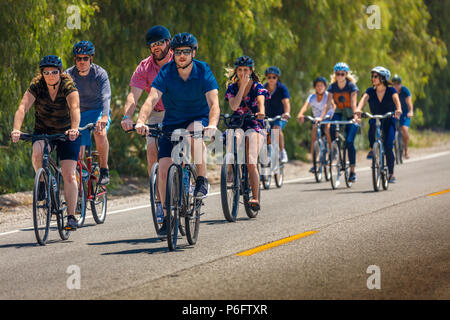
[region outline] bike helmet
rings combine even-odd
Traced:
[[[170,40],[171,36],[169,30],[165,27],[160,25],[156,25],[149,29],[146,34],[146,44],[149,45],[152,43],[162,40]]]
[[[395,74],[392,79],[392,82],[397,82],[402,83],[402,78],[397,74]]]
[[[79,55],[91,55],[91,56],[95,54],[95,48],[93,44],[89,41],[83,40],[85,41],[81,41],[74,45],[73,50],[73,54],[74,56]]]
[[[317,77],[313,82],[313,87],[315,87],[318,82],[323,82],[326,88],[327,86],[327,82],[326,78],[325,78],[321,76]]]
[[[274,74],[278,76],[279,77],[281,76],[281,72],[279,68],[275,66],[270,66],[272,67],[267,68],[265,72],[266,77],[269,74]]]
[[[375,72],[379,74],[380,76],[384,78],[384,80],[389,81],[391,75],[389,70],[381,66],[377,66],[371,70],[372,73]]]
[[[240,66],[245,66],[253,68],[254,67],[254,63],[253,59],[247,56],[241,56],[235,61],[234,66],[236,68]]]
[[[338,62],[334,67],[334,72],[341,71],[343,71],[348,72],[350,69],[348,65],[346,63],[342,62]]]
[[[63,65],[62,61],[60,57],[55,55],[49,55],[42,58],[42,60],[40,62],[39,67],[41,71],[46,67],[55,67],[59,69],[61,73],[63,70]]]
[[[192,33],[183,32],[183,33],[176,34],[172,39],[170,43],[170,47],[172,50],[177,48],[180,47],[190,47],[194,50],[198,50],[198,42],[194,35],[190,34]]]

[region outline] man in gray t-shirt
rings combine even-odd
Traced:
[[[81,41],[74,46],[73,51],[75,65],[65,71],[72,77],[79,92],[81,117],[80,128],[89,123],[96,123],[94,137],[99,155],[100,173],[99,184],[104,185],[109,184],[109,174],[108,161],[109,143],[107,137],[107,132],[109,128],[111,120],[110,113],[111,91],[110,84],[107,72],[101,67],[93,63],[93,56],[95,52],[95,48],[91,42],[87,41]],[[87,129],[81,133],[81,155],[84,155],[85,146],[91,146],[91,138]]]

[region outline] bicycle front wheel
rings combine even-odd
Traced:
[[[49,229],[51,216],[51,201],[49,193],[50,192],[49,183],[49,178],[47,172],[41,167],[37,172],[35,177],[33,193],[33,219],[35,235],[37,242],[41,245],[45,245],[48,238]]]
[[[107,206],[107,193],[106,186],[98,185],[97,181],[98,182],[100,175],[99,169],[97,165],[94,165],[89,181],[91,189],[92,194],[89,198],[90,201],[92,214],[94,219],[97,224],[103,224],[106,218]]]
[[[342,167],[344,171],[344,175],[347,188],[351,188],[352,186],[352,182],[349,180],[350,176],[350,163],[348,159],[349,158],[348,149],[347,147],[344,147]]]
[[[381,164],[381,151],[380,146],[378,142],[374,142],[372,150],[373,155],[372,162],[372,178],[374,191],[377,192],[380,190],[381,174],[382,167]]]
[[[239,172],[239,168],[237,164],[228,164],[224,162],[221,169],[221,202],[224,216],[227,221],[231,222],[235,222],[237,216],[239,205],[240,187]]]
[[[86,193],[85,184],[83,183],[82,176],[80,173],[80,169],[78,165],[76,171],[76,176],[78,187],[78,194],[77,203],[75,211],[75,217],[77,218],[78,224],[78,228],[80,228],[84,225],[86,214],[86,206],[87,202],[86,197]]]
[[[157,216],[156,197],[157,199],[157,183],[158,175],[159,163],[157,162],[153,164],[149,180],[150,198],[151,209],[152,213],[152,217],[154,225],[155,230],[157,234],[159,233],[161,226],[162,228],[162,223],[158,223]]]
[[[56,213],[58,230],[61,240],[68,240],[70,235],[71,231],[65,229],[68,221],[67,208],[67,203],[65,199],[64,187],[64,183],[63,178],[58,172],[56,178],[57,183],[56,190],[52,188],[54,194],[56,199],[57,207],[57,211]]]
[[[330,152],[329,157],[329,162],[330,180],[332,188],[335,189],[340,185],[340,173],[341,167],[340,152],[339,147],[336,141],[333,141],[332,143]]]
[[[172,164],[169,169],[168,174],[166,190],[166,206],[167,214],[166,218],[167,228],[167,238],[168,246],[170,251],[174,251],[177,245],[178,231],[179,217],[181,201],[180,196],[181,191],[180,186],[180,174],[178,166],[174,164]]]
[[[201,213],[200,212],[202,205],[202,200],[195,199],[193,193],[193,189],[192,191],[190,187],[189,193],[186,195],[187,203],[185,207],[185,231],[187,240],[190,245],[195,245],[197,241],[198,237],[200,222],[200,217]],[[193,171],[196,169],[190,166],[190,186],[195,186],[196,180],[196,176]]]
[[[315,141],[313,149],[313,156],[312,154],[313,159],[314,173],[316,182],[319,183],[322,181],[322,162],[320,158],[321,153],[320,152],[320,143],[319,141]]]

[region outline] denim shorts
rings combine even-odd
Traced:
[[[410,127],[411,120],[412,119],[406,116],[407,115],[402,115],[399,120],[400,122],[400,126],[403,126]]]

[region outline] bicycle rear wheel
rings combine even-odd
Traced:
[[[49,193],[50,192],[48,175],[46,171],[41,167],[37,172],[35,177],[33,193],[33,219],[35,235],[37,242],[41,245],[45,245],[48,238],[49,229],[51,216],[51,201]],[[40,183],[42,180],[43,184]]]
[[[404,149],[405,151],[404,146],[403,139],[401,135],[400,134],[398,138],[399,154],[399,158],[398,156],[400,164],[403,164],[403,159]]]
[[[329,162],[330,180],[332,188],[335,189],[340,185],[340,177],[341,163],[339,146],[337,142],[333,141],[332,143],[330,152],[329,157]]]
[[[195,199],[193,194],[193,190],[189,190],[189,193],[185,197],[187,201],[186,205],[184,206],[185,224],[186,237],[190,245],[195,245],[197,241],[198,237],[200,222],[200,212],[202,205],[202,200]],[[192,171],[195,170],[192,166],[188,166],[190,167],[189,173],[190,177],[190,185],[195,186],[196,180],[196,174]]]
[[[235,222],[237,216],[239,205],[240,188],[239,171],[239,167],[236,163],[230,164],[223,162],[221,170],[221,202],[224,216],[227,221],[231,222]]]
[[[78,228],[84,227],[83,226],[85,221],[86,213],[86,206],[87,202],[86,197],[86,192],[85,185],[83,182],[82,177],[79,166],[77,166],[76,172],[76,176],[78,187],[78,194],[77,203],[75,211],[75,217],[77,218],[78,224]]]
[[[372,178],[374,191],[376,192],[380,190],[381,170],[381,151],[380,146],[378,142],[374,142],[372,150],[373,155],[372,160]]]
[[[166,190],[166,205],[167,215],[166,219],[167,227],[167,238],[168,246],[170,251],[174,251],[176,249],[178,236],[180,206],[181,205],[180,196],[181,191],[180,186],[180,174],[178,166],[174,164],[172,164],[169,169],[168,174]]]
[[[91,188],[92,196],[91,194],[90,201],[92,214],[94,219],[97,224],[103,224],[106,218],[107,206],[107,193],[106,186],[98,185],[97,181],[98,182],[100,175],[98,164],[94,163],[93,166],[91,175],[89,181]]]
[[[313,149],[313,153],[312,157],[313,159],[314,173],[316,182],[319,183],[322,181],[322,162],[320,158],[321,153],[320,152],[320,143],[319,141],[315,141]]]

